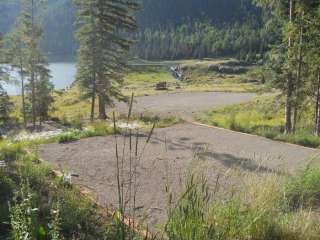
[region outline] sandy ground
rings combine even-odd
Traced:
[[[140,219],[147,219],[146,223],[153,226],[164,223],[166,217],[167,195],[164,187],[168,184],[175,193],[181,191],[183,182],[187,173],[192,169],[198,168],[203,170],[208,177],[210,186],[214,186],[218,175],[226,176],[229,169],[238,169],[245,172],[256,172],[267,173],[271,171],[281,171],[285,169],[296,171],[308,163],[309,159],[318,154],[318,151],[310,149],[273,141],[262,138],[215,128],[209,128],[186,123],[163,129],[156,129],[152,139],[143,152],[141,159],[137,165],[137,201],[136,205],[137,213]],[[113,136],[85,139],[77,142],[66,144],[52,144],[41,146],[39,152],[41,157],[68,171],[79,174],[79,178],[75,179],[76,183],[88,187],[101,203],[113,208],[117,207],[117,188],[116,173],[115,140]],[[143,148],[146,136],[142,135],[139,138],[139,153]],[[117,139],[121,150],[125,139],[127,149],[129,145],[128,138]],[[234,183],[225,180],[221,180],[221,185]],[[124,164],[129,167],[129,158],[124,158]],[[123,174],[128,177],[128,169],[124,169]],[[126,197],[130,194],[126,192]],[[122,154],[120,150],[120,159]]]

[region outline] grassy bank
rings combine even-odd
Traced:
[[[93,202],[85,197],[66,180],[65,176],[60,177],[56,177],[52,172],[51,166],[40,162],[35,151],[31,154],[26,152],[23,146],[28,144],[11,144],[4,141],[0,143],[0,154],[1,160],[5,160],[6,166],[0,166],[0,239],[51,239],[55,240],[62,239],[119,239],[120,223],[111,217],[107,217],[101,210],[97,208]]]
[[[260,97],[248,103],[240,104],[214,109],[205,113],[199,120],[204,123],[242,132],[249,133],[269,138],[275,140],[283,141],[310,147],[318,148],[320,145],[320,138],[313,135],[313,131],[312,120],[313,119],[311,106],[306,105],[299,119],[301,119],[298,123],[296,134],[283,134],[284,130],[284,102],[281,97],[271,96],[266,96],[264,97]]]

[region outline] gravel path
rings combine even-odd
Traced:
[[[145,150],[137,170],[138,183],[137,204],[137,211],[140,219],[148,218],[147,223],[151,226],[163,223],[166,217],[167,195],[165,191],[166,184],[170,185],[175,193],[182,190],[182,183],[188,171],[195,168],[201,168],[208,177],[210,186],[214,185],[218,175],[222,174],[221,185],[236,184],[226,174],[232,170],[246,172],[254,172],[267,173],[274,171],[282,175],[282,170],[296,171],[307,163],[310,158],[319,152],[314,150],[269,140],[262,138],[214,128],[209,128],[186,123],[163,129],[156,129],[150,143]],[[117,195],[115,147],[114,137],[109,136],[86,139],[68,144],[52,144],[41,146],[39,151],[42,158],[72,172],[79,174],[79,178],[74,181],[79,184],[89,187],[100,202],[114,208],[117,204]],[[146,137],[142,135],[140,139],[139,149],[141,150]],[[129,160],[125,158],[125,165],[128,165]],[[119,139],[121,149],[123,139]]]
[[[177,115],[183,117],[190,117],[194,113],[213,107],[228,105],[246,102],[254,98],[257,95],[253,93],[233,93],[211,92],[185,92],[183,93],[174,93],[151,96],[136,97],[134,106],[133,111],[141,113],[148,113],[170,115]],[[117,104],[117,109],[123,112],[127,112],[128,106],[123,103]]]

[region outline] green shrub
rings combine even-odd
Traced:
[[[18,191],[15,191],[15,195],[12,202],[11,201],[10,210],[11,232],[13,239],[17,240],[22,239],[37,239],[38,221],[37,222],[38,214],[38,208],[34,207],[36,206],[34,199],[34,194],[31,189],[28,180],[22,180],[19,187]]]
[[[82,121],[80,117],[79,117],[77,118],[76,118],[71,121],[70,122],[69,126],[74,129],[82,130],[83,126],[83,125]]]
[[[12,162],[18,160],[24,153],[24,151],[21,145],[19,144],[14,144],[6,142],[3,142],[0,146],[0,160],[3,160],[7,162]]]
[[[93,133],[94,131],[95,136],[103,136],[108,135],[113,133],[113,131],[112,127],[111,127],[105,122],[97,122],[93,123],[91,127],[93,128]]]
[[[65,236],[70,237],[76,232],[77,239],[100,239],[103,232],[103,223],[99,220],[97,211],[92,202],[84,197],[77,191],[67,187],[60,186],[58,189],[52,192],[54,201],[60,203],[59,209],[60,219],[60,225],[63,232]]]
[[[22,159],[23,162],[19,162],[18,165],[18,170],[19,178],[26,179],[28,179],[28,182],[31,184],[32,188],[37,189],[39,190],[44,189],[47,187],[48,178],[51,172],[51,170],[49,166],[43,163],[40,163],[36,161],[34,161],[33,156],[24,156]]]
[[[9,209],[8,202],[12,199],[14,190],[15,188],[15,183],[7,176],[2,172],[1,173],[1,168],[0,171],[0,232],[4,234],[8,234],[8,226],[2,223],[9,222]]]
[[[169,127],[176,124],[181,123],[182,120],[180,118],[173,116],[166,116],[162,117],[157,115],[146,114],[142,114],[140,115],[134,115],[133,118],[134,119],[142,122],[146,125],[151,125],[156,124],[156,127],[159,128],[164,128]]]
[[[88,138],[97,136],[97,133],[93,130],[95,129],[87,129],[81,132],[81,138]]]
[[[80,140],[80,137],[78,133],[74,132],[67,132],[69,133],[65,133],[59,136],[58,141],[60,143],[67,143],[76,141]]]
[[[59,119],[60,118],[54,118],[51,120],[56,120],[56,121],[61,123],[63,125],[70,128],[81,130],[83,127],[83,120],[82,122],[83,117],[80,115],[76,116],[71,119],[68,119],[66,115],[61,115],[63,116]]]
[[[164,128],[172,126],[176,124],[181,123],[182,120],[180,118],[176,117],[166,117],[162,119],[161,119],[157,122],[156,123],[156,127],[159,128]]]

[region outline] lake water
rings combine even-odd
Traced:
[[[50,69],[52,78],[51,79],[55,87],[55,89],[63,89],[69,86],[74,82],[76,74],[76,67],[75,63],[66,63],[60,62],[58,63],[50,63],[49,68]],[[6,85],[5,88],[8,92],[9,95],[20,95],[21,91],[19,85]]]

